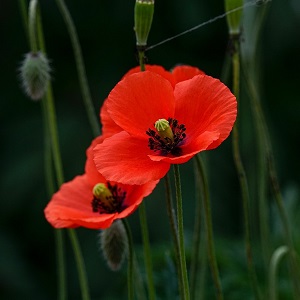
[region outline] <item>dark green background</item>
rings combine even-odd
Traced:
[[[43,210],[48,201],[44,177],[43,152],[44,134],[40,103],[32,102],[21,91],[18,69],[25,53],[29,50],[17,1],[2,0],[0,4],[0,54],[1,156],[0,249],[0,299],[56,299],[55,254],[53,230],[44,218]],[[299,134],[300,98],[299,94],[300,78],[300,5],[298,0],[274,1],[270,3],[265,23],[258,44],[259,58],[254,62],[258,67],[263,107],[270,127],[281,187],[288,203],[296,214],[299,210]],[[97,114],[103,100],[125,72],[137,64],[135,57],[135,38],[133,30],[133,0],[77,1],[67,2],[77,28],[86,65],[87,75]],[[85,153],[92,137],[82,100],[70,40],[55,1],[40,1],[47,50],[52,66],[53,85],[62,155],[66,180],[71,180],[75,175],[83,172]],[[221,275],[227,299],[251,299],[242,246],[243,227],[238,183],[232,160],[230,138],[221,147],[206,155],[209,168],[215,232],[218,237],[218,250],[222,266]],[[221,77],[228,40],[226,21],[222,19],[147,52],[149,63],[161,65],[168,69],[179,63],[195,65],[214,77]],[[149,39],[149,46],[225,12],[222,1],[186,1],[157,0],[152,30]],[[153,246],[156,285],[158,286],[161,299],[167,299],[167,289],[172,294],[172,269],[167,260],[171,248],[162,183],[146,202],[150,235]],[[79,229],[78,233],[87,267],[92,299],[126,299],[126,270],[114,274],[106,266],[98,249],[98,231]],[[250,106],[246,101],[240,105],[241,135],[243,158],[250,178],[251,188],[257,173],[255,166],[255,138]],[[189,162],[181,168],[183,172],[183,194],[188,254],[192,234],[194,201],[193,164]],[[69,295],[71,299],[80,299],[80,292],[72,250],[66,237]],[[132,228],[137,251],[141,244],[138,212],[129,218]],[[253,20],[246,23],[243,37],[244,49],[249,50],[253,46],[250,31],[257,21]],[[258,12],[261,7],[252,7],[245,10],[248,17]]]

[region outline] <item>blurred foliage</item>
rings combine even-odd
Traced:
[[[43,209],[49,200],[46,194],[43,155],[44,137],[40,103],[30,101],[21,90],[18,78],[18,69],[23,56],[29,50],[17,1],[2,0],[0,4],[1,70],[1,140],[0,265],[0,299],[56,299],[56,274],[53,230],[44,218]],[[299,93],[300,43],[299,37],[300,19],[300,4],[298,0],[274,1],[269,4],[269,11],[258,43],[260,83],[262,92],[262,104],[270,127],[279,177],[292,226],[296,229],[300,227],[299,180],[300,161],[298,151],[300,103]],[[76,0],[67,2],[78,31],[93,99],[97,112],[108,93],[128,69],[136,65],[133,25],[133,13],[134,1],[80,1]],[[42,17],[48,55],[51,61],[54,92],[65,176],[67,181],[83,172],[86,150],[92,138],[80,93],[72,49],[63,20],[54,1],[40,1]],[[218,148],[205,156],[209,171],[215,232],[217,239],[217,253],[225,299],[253,299],[247,271],[243,240],[243,223],[239,189],[231,153],[231,144],[229,139]],[[147,52],[149,63],[162,65],[168,69],[179,63],[183,63],[197,66],[210,75],[220,78],[227,47],[227,22],[223,19]],[[175,299],[176,286],[168,222],[165,208],[164,187],[162,182],[155,191],[146,201],[153,255],[156,284],[160,299]],[[156,1],[153,25],[149,38],[149,45],[153,44],[223,13],[223,1],[186,1]],[[97,231],[79,229],[78,233],[86,263],[92,299],[126,299],[126,268],[117,274],[109,271],[99,251],[99,240]],[[255,161],[255,139],[249,101],[240,104],[242,154],[252,184],[256,176]],[[191,162],[181,167],[182,173],[185,225],[187,245],[191,245],[193,224],[194,194],[193,166]],[[69,295],[69,299],[80,299],[80,295],[74,258],[69,242],[66,237]],[[273,250],[283,243],[281,225],[276,208],[270,196],[270,212],[272,216]],[[136,213],[128,218],[132,227],[141,274],[144,278],[139,221]],[[284,262],[279,271],[279,299],[291,299],[289,278]],[[208,267],[205,285],[206,300],[215,297]],[[260,249],[257,245],[254,255],[258,274],[263,274],[260,270]],[[255,14],[261,7],[254,7],[246,9],[245,14]],[[258,278],[262,287],[267,290],[267,278]],[[300,248],[300,238],[295,229],[296,247]],[[246,44],[248,36],[244,35],[243,39]]]

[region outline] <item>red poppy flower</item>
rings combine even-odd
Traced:
[[[179,164],[187,161],[200,151],[212,149],[220,145],[229,135],[236,118],[237,110],[237,105],[235,97],[225,85],[218,80],[204,74],[195,75],[193,78],[185,80],[184,72],[178,72],[178,79],[174,85],[162,76],[150,71],[146,71],[128,75],[116,85],[109,95],[106,104],[106,110],[112,120],[121,130],[105,140],[94,148],[94,159],[98,171],[109,180],[121,182],[125,184],[143,184],[151,180],[156,180],[162,178],[170,168],[170,164]],[[161,122],[168,127],[167,134],[157,127],[161,127]]]
[[[134,211],[146,196],[150,194],[156,185],[158,181],[153,181],[143,185],[129,185],[113,182],[109,182],[97,171],[94,163],[92,150],[96,145],[102,143],[103,137],[98,137],[92,143],[87,152],[87,160],[85,168],[85,174],[80,176],[75,177],[72,181],[63,184],[58,192],[54,194],[51,200],[45,209],[45,214],[46,218],[51,225],[56,228],[73,228],[81,226],[94,229],[101,229],[108,228],[114,220],[126,217]],[[100,187],[105,193],[101,195],[97,192]]]

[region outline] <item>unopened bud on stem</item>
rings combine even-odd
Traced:
[[[112,271],[116,271],[120,269],[127,253],[128,246],[128,242],[125,229],[123,224],[120,220],[116,220],[110,227],[106,229],[101,232],[101,247],[103,255],[108,265]]]
[[[148,36],[151,28],[153,18],[154,10],[154,0],[136,0],[135,8],[134,13],[134,21],[135,23],[134,28],[136,36],[136,43],[138,47],[146,47],[147,43]]]
[[[20,75],[23,87],[25,92],[30,98],[34,100],[38,100],[42,98],[46,91],[50,77],[50,71],[51,71],[48,59],[46,57],[42,52],[31,52],[26,54],[21,66],[20,71]]]

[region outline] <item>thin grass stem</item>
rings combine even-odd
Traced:
[[[188,279],[186,263],[185,251],[184,238],[183,215],[182,198],[181,185],[179,167],[176,163],[172,166],[174,167],[175,187],[176,193],[177,215],[178,240],[179,242],[179,258],[181,269],[181,277],[183,289],[184,300],[188,300],[190,299],[190,295]]]
[[[213,231],[210,202],[209,195],[209,191],[208,184],[206,176],[202,177],[203,183],[203,192],[204,194],[203,201],[205,220],[207,246],[209,262],[211,270],[213,280],[216,292],[216,298],[219,300],[223,300],[223,293],[219,273],[216,257],[214,242]],[[200,174],[205,174],[203,163],[199,155],[195,155],[198,170]]]
[[[77,70],[80,84],[81,91],[87,114],[89,121],[94,137],[100,135],[100,125],[97,119],[88,84],[85,67],[82,55],[82,52],[75,26],[71,16],[67,7],[63,0],[55,0],[63,17],[67,27],[68,32],[70,36],[71,41],[74,53]]]

